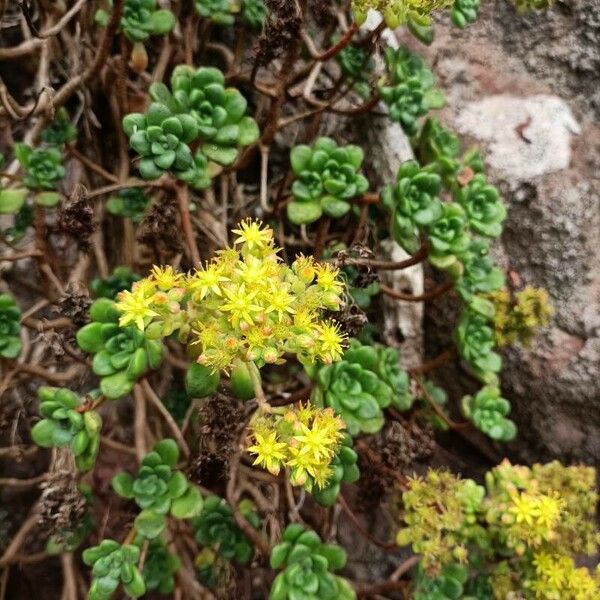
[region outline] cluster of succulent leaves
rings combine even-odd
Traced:
[[[22,188],[8,188],[0,190],[0,214],[13,214],[13,224],[3,229],[0,228],[0,233],[6,241],[13,244],[22,239],[33,222],[33,211],[30,205],[25,202],[29,190]]]
[[[383,409],[390,405],[400,410],[407,410],[411,407],[413,400],[410,390],[408,374],[401,368],[398,350],[381,344],[363,345],[357,340],[351,340],[341,360],[331,365],[320,366],[310,372],[316,383],[310,401],[317,406],[328,406],[341,416],[345,423],[349,434],[354,437],[360,433],[374,433],[380,430],[384,423]]]
[[[234,6],[231,0],[194,0],[194,4],[197,12],[201,17],[209,20],[216,25],[228,26],[233,24],[235,20],[234,11]]]
[[[595,488],[595,469],[583,466],[565,467],[556,461],[545,465],[515,466],[505,461],[485,475],[485,488],[470,480],[462,480],[447,472],[430,471],[425,478],[411,478],[408,490],[402,495],[404,528],[399,531],[397,540],[400,545],[411,544],[415,552],[422,553],[421,567],[417,575],[415,598],[506,598],[517,592],[524,598],[595,598],[600,590],[600,579],[585,568],[576,568],[573,558],[583,554],[591,555],[596,552],[600,538],[594,518],[597,495]]]
[[[186,372],[185,381],[185,388],[188,397],[195,398],[202,398],[212,395],[217,389],[221,380],[220,373],[211,368],[196,362],[191,364]],[[233,358],[229,371],[229,388],[235,397],[244,401],[253,399],[255,396],[254,386],[248,363],[237,358]],[[260,380],[260,373],[257,371],[256,377]]]
[[[82,350],[94,354],[92,365],[93,372],[100,377],[100,389],[103,395],[110,399],[118,399],[131,391],[137,380],[149,370],[158,368],[162,359],[162,345],[160,340],[149,339],[146,334],[133,325],[122,327],[118,325],[120,313],[115,307],[115,303],[107,298],[100,298],[91,305],[89,311],[91,322],[80,329],[76,334],[77,343]]]
[[[444,104],[444,98],[440,91],[434,87],[434,75],[426,66],[422,57],[412,53],[405,47],[394,49],[388,46],[384,53],[387,71],[387,80],[385,85],[380,86],[379,92],[382,99],[388,107],[389,118],[393,121],[401,124],[407,135],[412,136],[418,132],[418,119],[426,114],[430,109],[441,108]]]
[[[137,566],[140,558],[140,548],[135,545],[126,544],[122,545],[112,539],[104,539],[96,546],[84,550],[82,557],[85,564],[92,568],[93,579],[88,595],[88,600],[109,600],[121,583],[124,590],[128,596],[135,598],[142,596],[146,590],[144,579]]]
[[[157,0],[125,0],[120,24],[120,28],[124,35],[132,42],[142,42],[154,35],[163,35],[171,31],[176,23],[176,19],[174,15],[170,10],[162,9],[157,6]],[[109,13],[103,9],[99,9],[95,15],[95,19],[98,24],[104,26],[108,23],[109,17]],[[112,9],[112,0],[108,2]]]
[[[510,411],[510,403],[500,395],[500,391],[498,387],[491,385],[482,387],[474,396],[468,395],[463,397],[461,402],[463,413],[477,428],[493,439],[505,442],[512,441],[516,435],[516,426],[507,416]]]
[[[203,500],[198,489],[189,482],[183,472],[174,469],[179,459],[179,450],[174,440],[166,438],[155,444],[152,450],[144,458],[135,478],[125,471],[114,476],[112,483],[115,492],[125,498],[134,499],[141,510],[134,522],[137,532],[145,538],[153,539],[160,535],[165,528],[168,514],[178,519],[189,519],[198,515],[202,509]]]
[[[455,0],[451,12],[451,19],[455,26],[463,30],[468,25],[473,24],[477,19],[480,6],[480,0]]]
[[[144,179],[155,179],[168,171],[192,186],[202,190],[210,185],[210,179],[224,167],[232,165],[238,156],[240,148],[255,143],[259,134],[258,127],[254,119],[246,115],[247,102],[240,92],[234,88],[226,88],[224,75],[219,69],[211,67],[194,68],[186,65],[180,65],[174,69],[171,79],[171,90],[164,83],[154,82],[148,91],[154,100],[146,114],[134,113],[127,115],[123,121],[123,127],[130,140],[130,145],[141,157],[139,164],[140,173]],[[198,149],[193,156],[189,144],[198,144]]]
[[[92,294],[97,298],[106,298],[111,300],[115,300],[118,293],[124,290],[130,290],[133,283],[140,280],[141,276],[133,272],[128,266],[117,266],[107,278],[96,278],[92,280],[90,287]]]
[[[134,222],[138,222],[142,219],[150,201],[148,197],[142,189],[138,187],[120,189],[114,196],[109,197],[106,203],[106,209],[113,215],[129,218]]]
[[[494,305],[494,317],[493,322],[495,341],[499,347],[519,343],[525,346],[529,346],[538,328],[547,326],[554,311],[547,292],[544,288],[538,288],[531,286],[527,286],[522,289],[513,293],[506,289],[490,292],[486,298]]]
[[[53,120],[41,131],[41,138],[44,143],[55,146],[61,146],[73,141],[77,138],[77,129],[73,124],[66,109],[62,106],[55,114]]]
[[[68,447],[74,456],[78,469],[85,471],[90,470],[94,465],[99,449],[102,420],[97,411],[88,408],[82,400],[73,391],[63,388],[56,388],[43,386],[38,389],[38,397],[40,401],[40,413],[43,418],[32,428],[31,435],[34,442],[41,447]]]
[[[205,497],[202,512],[192,523],[196,533],[196,541],[202,546],[211,548],[225,559],[241,564],[249,563],[253,553],[253,547],[251,543],[236,523],[232,510],[225,500],[215,495]],[[252,503],[248,500],[242,500],[238,508],[247,521],[257,530],[260,526],[260,518],[256,512]]]
[[[60,148],[52,145],[32,148],[23,143],[19,143],[14,146],[15,155],[24,172],[23,182],[28,190],[35,192],[34,199],[35,203],[44,207],[54,207],[58,202],[60,197],[56,190],[60,181],[64,178],[66,172],[62,162],[62,154]]]
[[[345,551],[340,546],[333,544],[324,544],[318,534],[297,523],[292,523],[286,527],[281,540],[271,551],[270,566],[274,569],[284,569],[274,580],[269,596],[269,600],[293,600],[303,598],[310,598],[316,600],[352,600],[357,597],[351,585],[343,578],[333,573],[344,567],[347,559]]]
[[[20,321],[21,317],[21,311],[13,298],[9,295],[4,293],[0,295],[0,357],[8,359],[14,359],[18,357],[21,352],[22,347],[22,343],[20,335],[21,329]]]
[[[331,473],[329,479],[324,487],[314,487],[312,491],[312,495],[316,502],[322,506],[327,507],[333,506],[340,492],[342,483],[355,483],[360,478],[360,472],[357,463],[359,457],[353,448],[352,436],[345,435],[335,456],[332,460],[330,464]]]
[[[175,584],[175,575],[181,566],[181,562],[177,555],[170,552],[164,543],[159,537],[151,540],[149,544],[142,574],[147,591],[156,591],[164,595],[170,594],[173,592]]]
[[[340,218],[348,213],[352,207],[351,200],[360,196],[367,191],[370,182],[359,172],[364,156],[362,149],[354,145],[338,146],[335,141],[327,137],[320,137],[312,146],[304,145],[295,146],[290,153],[291,166],[295,177],[292,187],[293,199],[287,204],[287,215],[290,222],[298,225],[311,223],[319,219],[323,214],[334,219]]]
[[[374,70],[375,64],[373,57],[369,54],[361,47],[357,45],[350,44],[336,54],[336,59],[340,67],[341,72],[345,80],[352,84],[352,89],[364,98],[368,97],[371,91],[369,80]]]

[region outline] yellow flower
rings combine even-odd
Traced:
[[[556,525],[559,519],[564,503],[559,498],[543,495],[538,498],[538,512],[537,521],[539,525],[552,530]]]
[[[278,441],[276,431],[262,433],[258,432],[254,432],[255,445],[248,447],[248,451],[257,455],[253,464],[264,466],[268,471],[274,475],[278,474],[281,467],[282,461],[286,456],[283,451],[287,448],[286,444]]]
[[[124,290],[118,294],[118,300],[115,307],[122,313],[118,324],[122,327],[134,322],[138,328],[143,331],[145,327],[145,320],[159,314],[151,308],[152,302],[152,297],[146,297],[144,286],[135,286],[132,291]]]
[[[317,341],[318,355],[325,363],[332,363],[341,359],[343,352],[343,346],[346,339],[346,335],[339,332],[339,325],[331,321],[328,321],[324,323],[316,326],[318,333]]]
[[[295,297],[291,294],[289,292],[287,288],[282,286],[273,286],[272,291],[266,296],[267,304],[266,313],[276,312],[279,321],[282,321],[286,313],[293,314],[295,313],[295,309],[290,305],[295,301]]]
[[[221,266],[215,263],[210,263],[195,272],[188,284],[189,289],[193,292],[198,293],[200,300],[204,299],[207,294],[211,292],[218,296],[222,296],[221,285],[229,280],[223,274],[223,270]]]
[[[521,495],[515,494],[511,497],[513,505],[507,510],[515,516],[516,523],[525,523],[528,525],[533,525],[539,514],[538,504],[535,498],[525,493],[519,494]]]
[[[257,291],[248,292],[245,287],[245,284],[241,284],[239,287],[231,289],[225,289],[224,293],[228,301],[220,306],[220,310],[230,313],[230,320],[234,326],[238,326],[241,320],[243,320],[250,325],[254,324],[252,313],[261,311],[262,307],[253,303]]]
[[[172,266],[161,267],[154,265],[151,271],[151,277],[156,283],[159,288],[164,291],[169,290],[179,285],[183,278],[183,274],[175,272]]]
[[[234,241],[235,244],[245,244],[249,250],[253,250],[254,248],[263,249],[271,244],[273,237],[273,231],[269,228],[262,228],[262,222],[258,221],[252,221],[251,219],[247,219],[239,224],[239,229],[232,230],[232,233],[239,235]]]
[[[317,281],[317,285],[325,292],[332,292],[339,294],[343,288],[343,284],[339,278],[339,270],[328,264],[320,264],[315,267]]]

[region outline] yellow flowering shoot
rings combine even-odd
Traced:
[[[273,231],[258,221],[246,220],[233,230],[234,245],[219,252],[214,258],[190,274],[177,273],[170,267],[154,267],[148,277],[134,284],[132,291],[120,293],[117,305],[122,314],[120,325],[133,323],[150,337],[163,337],[177,331],[180,341],[189,343],[196,349],[199,362],[216,370],[227,370],[235,359],[254,362],[259,366],[269,363],[282,363],[286,354],[295,354],[302,363],[311,364],[317,361],[331,363],[340,359],[346,339],[336,323],[323,317],[325,311],[338,311],[342,303],[343,284],[336,268],[315,263],[311,257],[300,256],[291,266],[283,262],[274,243]]]

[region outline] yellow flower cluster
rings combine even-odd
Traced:
[[[391,28],[395,28],[399,25],[406,22],[410,18],[419,22],[430,23],[430,15],[435,11],[450,8],[453,4],[455,0],[352,0],[352,10],[355,20],[359,25],[363,24],[370,9],[376,10],[382,14],[387,26]]]
[[[600,596],[600,581],[590,573],[589,569],[576,567],[572,558],[564,555],[541,552],[535,555],[533,562],[535,569],[535,578],[526,582],[526,587],[533,592],[535,598],[547,600],[597,600]]]
[[[295,354],[301,362],[311,364],[318,360],[327,364],[339,360],[343,352],[345,336],[334,321],[323,319],[323,312],[339,310],[342,303],[343,284],[334,268],[316,263],[311,257],[299,256],[291,266],[282,261],[274,244],[273,231],[259,222],[246,220],[233,233],[237,236],[232,247],[220,251],[215,258],[191,274],[175,273],[171,267],[155,267],[149,277],[134,284],[132,291],[121,293],[116,307],[122,312],[121,324],[134,323],[150,337],[162,337],[178,331],[180,342],[190,342],[197,349],[198,361],[217,370],[228,369],[234,360],[253,361],[259,366],[268,363],[281,363],[286,353]]]
[[[530,345],[537,328],[547,326],[554,311],[546,289],[527,286],[522,290],[515,293],[513,300],[508,290],[504,289],[489,294],[488,297],[495,306],[494,329],[496,342],[499,347],[510,345],[518,342],[526,346]]]
[[[290,480],[293,485],[304,486],[309,492],[315,484],[319,489],[326,485],[331,475],[330,464],[337,452],[344,434],[344,421],[335,415],[331,408],[321,409],[308,404],[298,406],[288,410],[282,415],[272,413],[256,416],[250,425],[250,431],[248,452],[255,455],[254,465],[260,465],[276,476],[282,467],[290,468]]]

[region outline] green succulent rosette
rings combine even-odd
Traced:
[[[7,294],[0,294],[0,357],[8,359],[15,359],[20,355],[22,348],[22,343],[20,335],[21,329],[20,321],[21,317],[21,311],[13,298]]]
[[[460,150],[460,143],[457,135],[450,130],[444,127],[438,119],[434,118],[428,118],[423,125],[418,138],[417,147],[417,152],[419,159],[422,164],[434,163],[436,167],[442,175],[450,176],[454,176],[460,167],[457,157]]]
[[[129,144],[141,157],[137,167],[143,179],[149,180],[158,178],[166,172],[171,171],[176,175],[190,169],[193,165],[193,156],[188,144],[197,138],[198,129],[196,122],[190,115],[184,114],[173,115],[169,108],[163,104],[156,102],[151,104],[146,114],[134,113],[126,115],[123,120],[123,129],[129,137]]]
[[[201,17],[209,20],[216,25],[228,26],[233,25],[235,18],[233,12],[234,6],[230,0],[194,0],[194,5],[197,12]]]
[[[133,283],[140,280],[141,276],[135,273],[127,266],[116,266],[113,270],[110,276],[106,278],[96,278],[92,280],[90,287],[92,294],[97,298],[107,298],[112,300],[116,299],[118,293],[124,290],[131,290]]]
[[[77,468],[83,471],[90,470],[94,465],[99,449],[102,420],[99,414],[93,410],[80,410],[83,403],[75,393],[67,389],[42,386],[38,390],[38,397],[40,401],[40,413],[43,418],[31,429],[32,440],[41,447],[68,447],[75,458]]]
[[[466,214],[460,205],[456,203],[444,203],[442,215],[433,223],[427,227],[428,240],[430,245],[428,260],[435,267],[440,269],[461,268],[457,265],[460,256],[468,249],[471,242],[471,238],[468,232],[468,224]]]
[[[330,463],[331,475],[329,479],[324,487],[313,486],[311,493],[316,502],[322,506],[329,507],[334,505],[341,488],[341,483],[355,483],[360,478],[360,472],[357,464],[358,456],[354,449],[351,436],[345,435],[337,453]]]
[[[57,147],[37,148],[33,149],[26,145],[20,143],[15,145],[15,155],[25,173],[23,180],[24,184],[31,190],[56,190],[59,182],[65,175],[65,169],[62,163],[61,152]]]
[[[56,146],[61,146],[75,140],[77,136],[77,129],[71,122],[68,113],[63,106],[55,114],[53,120],[41,131],[41,138],[44,143]]]
[[[418,119],[433,108],[441,108],[444,104],[444,98],[440,91],[434,87],[435,78],[432,72],[427,68],[423,59],[419,56],[412,53],[405,47],[395,49],[388,47],[384,53],[388,78],[388,84],[380,86],[380,94],[382,99],[388,106],[390,119],[401,124],[406,133],[411,136],[416,135],[418,128]]]
[[[489,385],[484,387],[474,396],[468,395],[463,397],[461,403],[464,415],[480,430],[494,440],[506,442],[511,441],[515,438],[517,431],[514,422],[507,418],[511,407],[509,401],[501,397],[499,387]]]
[[[237,89],[225,87],[225,77],[219,69],[211,67],[203,67],[196,69],[187,65],[179,65],[174,70],[171,77],[171,91],[163,83],[155,83],[150,86],[150,94],[155,100],[165,103],[174,113],[194,120],[196,131],[194,138],[201,141],[199,149],[208,160],[218,165],[229,166],[233,164],[238,156],[240,148],[254,144],[259,136],[258,126],[253,118],[247,115],[247,101]]]
[[[316,406],[329,406],[344,419],[349,434],[353,436],[363,433],[374,433],[380,430],[384,423],[383,408],[392,405],[401,410],[406,410],[412,403],[412,398],[409,392],[408,375],[400,368],[398,351],[381,345],[362,345],[357,340],[352,340],[341,361],[316,368],[315,376],[316,384],[311,399]]]
[[[499,237],[502,232],[502,223],[506,217],[507,212],[497,188],[488,184],[484,174],[477,173],[467,185],[458,189],[455,194],[455,199],[464,209],[471,229],[480,235],[491,238]]]
[[[117,399],[129,393],[138,379],[149,370],[158,368],[161,362],[163,349],[160,341],[150,339],[134,325],[120,327],[118,323],[120,315],[113,301],[106,298],[99,298],[90,307],[91,322],[79,330],[76,336],[79,347],[83,350],[94,354],[92,365],[93,372],[101,378],[100,389],[103,395],[110,399]]]
[[[193,526],[196,532],[196,540],[200,545],[212,548],[223,557],[239,564],[247,564],[253,555],[253,546],[237,524],[230,506],[223,499],[213,495],[205,498],[202,513],[193,521]],[[249,501],[241,501],[239,510],[256,530],[260,527],[260,519]]]
[[[489,244],[486,240],[478,239],[472,241],[466,253],[460,257],[464,269],[455,283],[454,288],[462,300],[474,311],[488,318],[492,318],[495,311],[493,303],[481,296],[500,289],[504,286],[505,278],[503,271],[494,264],[489,255]]]
[[[135,478],[123,471],[115,476],[112,481],[113,488],[120,496],[134,500],[142,510],[135,520],[136,530],[145,538],[154,539],[164,530],[168,513],[178,519],[189,519],[198,515],[202,509],[203,501],[198,489],[190,483],[182,472],[174,469],[179,459],[179,450],[174,440],[167,438],[156,443],[152,451],[145,456]]]
[[[267,8],[263,0],[242,0],[241,11],[242,17],[245,23],[249,25],[254,30],[261,30],[268,13]]]
[[[269,600],[291,600],[309,598],[316,600],[355,600],[356,594],[347,581],[332,573],[344,567],[347,559],[345,551],[339,546],[334,544],[323,544],[320,537],[314,532],[296,523],[287,526],[283,534],[281,542],[273,547],[270,559],[271,569],[284,569],[276,577],[271,588]]]
[[[147,591],[156,591],[162,595],[172,594],[175,586],[175,578],[174,576],[181,567],[181,560],[174,554],[169,552],[164,543],[159,539],[154,539],[149,543],[145,564],[144,562],[143,577]]]
[[[442,187],[442,182],[439,175],[426,169],[422,169],[416,161],[410,160],[402,164],[398,171],[395,184],[386,186],[381,191],[381,201],[384,206],[391,214],[391,220],[390,229],[395,240],[408,252],[412,254],[417,251],[420,245],[419,231],[433,225],[443,214],[443,206],[439,197]]]
[[[318,138],[313,146],[299,145],[293,148],[290,155],[291,165],[295,178],[292,187],[293,200],[287,205],[287,217],[295,225],[308,224],[318,220],[324,214],[334,219],[341,218],[351,210],[351,200],[365,193],[369,186],[368,180],[359,172],[364,156],[362,149],[354,145],[338,146],[333,139],[326,137]]]
[[[169,33],[173,28],[176,22],[175,16],[170,10],[157,8],[157,0],[125,0],[119,28],[132,43],[143,42],[153,35],[163,35]],[[102,26],[106,26],[109,19],[109,13],[101,8],[95,13],[95,21]],[[112,9],[112,0],[108,3]]]
[[[126,218],[130,218],[133,222],[138,222],[142,219],[150,201],[148,197],[141,188],[137,187],[125,188],[118,191],[115,195],[110,197],[106,203],[106,208],[108,212],[114,215]]]
[[[467,25],[472,24],[477,20],[480,6],[480,0],[455,0],[451,12],[451,19],[454,25],[463,30]]]
[[[497,378],[496,374],[500,371],[502,364],[501,356],[494,351],[495,343],[493,331],[486,317],[466,307],[461,314],[455,333],[458,350],[460,355],[469,365],[475,374],[482,382],[487,383],[495,382]]]
[[[342,74],[345,79],[352,83],[352,87],[360,96],[364,98],[368,97],[370,93],[369,76],[373,73],[375,65],[373,58],[362,48],[356,45],[348,45],[341,50],[336,56]]]
[[[125,592],[130,597],[137,598],[143,595],[146,590],[143,577],[137,566],[140,556],[140,549],[134,545],[122,545],[112,539],[105,539],[98,545],[84,550],[82,557],[85,564],[92,567],[93,580],[88,595],[88,600],[109,600],[117,589],[121,583]]]
[[[468,578],[468,570],[465,566],[457,564],[447,564],[442,567],[438,576],[434,577],[429,577],[421,566],[417,570],[416,583],[414,596],[414,600],[475,600],[475,598],[465,595],[465,588]]]

